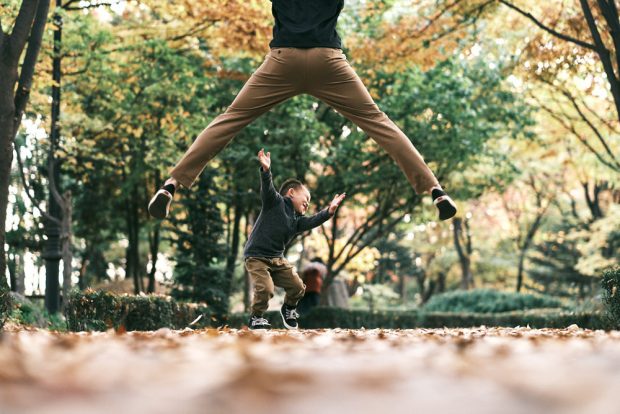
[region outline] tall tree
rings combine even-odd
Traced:
[[[41,46],[49,8],[49,0],[23,0],[10,33],[5,32],[0,21],[0,172],[0,247],[0,296],[6,289],[7,285],[5,276],[6,272],[5,236],[5,226],[8,201],[8,192],[10,173],[13,157],[13,143],[28,101],[35,67]]]
[[[185,211],[183,215],[174,219],[177,249],[175,272],[175,285],[172,293],[176,298],[197,302],[206,303],[213,311],[220,323],[228,312],[228,307],[231,284],[231,280],[224,270],[224,256],[225,250],[221,240],[222,230],[222,220],[220,211],[218,207],[218,193],[213,181],[215,174],[214,169],[207,169],[202,174],[194,188],[187,192],[180,203]]]

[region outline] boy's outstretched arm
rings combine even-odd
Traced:
[[[258,159],[261,165],[260,169],[261,179],[261,198],[263,207],[268,208],[274,205],[278,199],[278,195],[274,187],[270,167],[271,162],[270,157],[270,152],[265,153],[263,148],[258,153]]]
[[[334,215],[336,210],[346,195],[346,193],[339,194],[336,195],[328,207],[320,211],[320,212],[309,217],[300,217],[297,223],[297,231],[302,232],[319,226],[322,224]]]

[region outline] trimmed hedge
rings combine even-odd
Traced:
[[[603,273],[601,283],[603,290],[603,301],[609,314],[610,322],[616,329],[620,329],[620,267],[608,268]]]
[[[88,290],[84,292],[75,292],[71,294],[65,310],[65,314],[69,331],[104,331],[109,329],[133,331],[138,330],[156,330],[163,327],[175,329],[183,329],[199,316],[203,317],[193,326],[198,327],[210,326],[212,322],[212,313],[206,306],[193,304],[179,303],[169,297],[156,295],[140,296],[117,295],[109,292]]]
[[[534,328],[565,328],[573,324],[586,329],[610,329],[610,323],[603,313],[591,312],[581,312],[559,311],[555,309],[544,309],[506,312],[493,314],[485,313],[467,313],[404,311],[368,311],[318,307],[313,309],[306,315],[302,315],[299,320],[300,327],[306,329],[327,329],[338,328],[357,329],[361,328],[372,329],[380,328],[387,329],[440,328],[456,328],[475,327],[483,325],[490,327],[504,327],[527,326]],[[248,324],[249,314],[234,314],[229,317],[228,326],[235,328],[240,328]],[[280,312],[268,312],[264,315],[270,322],[273,328],[283,328]]]
[[[389,329],[477,327],[481,325],[511,327],[528,325],[533,328],[564,328],[573,324],[589,329],[610,329],[609,319],[603,314],[595,312],[572,312],[555,309],[544,309],[506,312],[493,314],[485,313],[464,313],[386,310],[380,311],[351,310],[334,308],[318,307],[300,318],[300,326],[305,329],[323,329],[338,328],[357,329],[361,328],[372,329],[378,328]],[[159,296],[121,296],[106,292],[87,291],[83,293],[77,292],[71,295],[65,311],[68,328],[73,331],[114,329],[119,330],[154,330],[164,327],[175,329],[183,329],[199,315],[203,315],[202,319],[192,327],[198,328],[216,326],[211,311],[205,306],[182,303],[178,303],[169,297]],[[247,326],[249,315],[244,313],[231,314],[224,324],[233,328],[241,328]],[[271,311],[265,314],[274,328],[283,328],[280,313]]]
[[[315,307],[307,314],[302,315],[299,320],[300,326],[305,329],[340,328],[352,329],[365,328],[403,329],[416,327],[418,325],[419,315],[417,311],[379,311],[353,310],[328,307]],[[237,313],[229,316],[228,323],[228,327],[240,328],[247,325],[250,315],[245,313]],[[284,328],[279,311],[271,311],[265,313],[264,317],[268,319],[273,328]]]
[[[424,311],[429,312],[475,313],[497,313],[531,309],[548,308],[562,308],[562,302],[556,298],[542,295],[525,294],[514,292],[508,292],[489,289],[474,289],[472,290],[459,290],[448,292],[433,296],[423,307]]]

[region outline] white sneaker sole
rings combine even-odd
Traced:
[[[280,315],[281,315],[284,326],[289,330],[297,330],[298,328],[299,327],[295,327],[288,325],[286,321],[283,312],[282,314],[282,310],[280,310]]]

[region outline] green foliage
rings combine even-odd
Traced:
[[[505,327],[528,326],[532,328],[565,328],[573,324],[586,329],[609,329],[608,320],[599,312],[576,312],[562,311],[555,309],[542,309],[496,313],[465,313],[406,311],[368,311],[318,307],[313,309],[306,315],[299,319],[301,329],[332,329],[336,328],[351,329],[392,329],[476,327],[483,325],[489,327]],[[235,314],[230,316],[228,323],[230,327],[239,328],[247,325],[249,314]],[[273,328],[283,328],[279,312],[268,312],[264,315],[271,323]]]
[[[529,326],[533,328],[564,328],[575,323],[582,328],[597,329],[609,329],[609,320],[601,312],[575,312],[556,309],[541,309],[496,313],[472,313],[430,312],[413,310],[403,311],[369,311],[319,307],[314,309],[300,319],[300,326],[305,329],[325,329],[336,328],[397,329],[488,326]],[[120,330],[154,330],[164,327],[176,329],[183,329],[200,314],[204,316],[194,327],[206,327],[225,326],[240,328],[247,325],[249,315],[243,313],[233,314],[220,321],[214,318],[209,308],[190,304],[181,304],[168,297],[156,296],[121,296],[110,293],[89,290],[85,292],[73,292],[66,310],[67,324],[71,331],[116,329]],[[266,316],[274,328],[283,329],[280,312],[267,312]]]
[[[620,254],[620,206],[611,203],[605,216],[591,223],[588,227],[577,232],[572,236],[578,239],[578,249],[581,254],[575,268],[584,274],[594,276],[598,275],[607,268],[617,265]]]
[[[590,295],[595,284],[595,278],[580,272],[576,267],[581,256],[580,252],[577,248],[577,241],[566,238],[566,234],[572,230],[570,226],[565,224],[553,229],[535,246],[535,251],[529,256],[530,266],[528,274],[531,279],[542,287],[542,293],[566,297],[573,297],[577,295],[582,298]]]
[[[12,308],[12,302],[9,290],[0,282],[0,330],[3,326],[7,319]]]
[[[541,308],[560,308],[563,306],[561,301],[555,298],[549,296],[515,293],[517,292],[506,292],[488,289],[476,289],[472,290],[458,290],[433,296],[423,307],[424,311],[429,312],[465,313],[469,312],[478,313],[496,313]]]
[[[620,267],[617,266],[612,268],[606,269],[603,273],[601,283],[603,290],[603,302],[605,305],[612,323],[616,329],[620,329]]]
[[[362,307],[371,311],[378,309],[384,309],[390,306],[395,306],[399,304],[400,300],[400,296],[396,293],[392,287],[384,284],[363,284],[361,287],[363,292],[361,296],[351,299],[350,304],[353,307]]]
[[[169,297],[152,295],[146,296],[139,296],[117,295],[109,292],[88,290],[84,292],[77,291],[72,293],[66,307],[65,312],[68,328],[73,331],[104,331],[109,329],[133,331],[140,330],[154,330],[164,327],[176,329],[182,329],[186,327],[194,320],[202,314],[202,318],[194,326],[199,327],[209,326],[212,322],[212,310],[205,306],[192,304],[178,303]]]
[[[185,218],[179,219],[174,219],[177,242],[175,274],[175,284],[172,294],[175,298],[195,302],[206,303],[218,318],[222,318],[227,314],[230,292],[231,280],[223,269],[216,267],[216,263],[223,261],[224,247],[219,241],[223,227],[222,219],[217,205],[218,196],[212,184],[215,171],[208,168],[201,176],[196,184],[190,191],[186,191],[181,202],[186,212]]]
[[[31,302],[27,301],[18,303],[15,308],[11,313],[9,321],[20,326],[27,326],[40,328],[44,328],[49,330],[62,332],[67,331],[67,324],[63,315],[59,313],[54,314],[50,314],[40,306],[34,304]]]

